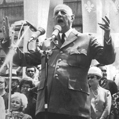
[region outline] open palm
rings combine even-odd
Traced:
[[[107,41],[109,39],[110,35],[110,21],[107,17],[106,15],[104,19],[103,17],[102,19],[104,23],[105,24],[99,23],[98,23],[101,29],[103,29],[105,31],[104,36],[106,39]]]

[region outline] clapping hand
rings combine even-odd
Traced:
[[[101,19],[104,21],[104,24],[100,23],[98,23],[100,27],[101,28],[105,31],[104,36],[104,38],[108,41],[110,37],[110,20],[105,16],[106,17]]]

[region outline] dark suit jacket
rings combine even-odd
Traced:
[[[89,87],[87,81],[87,73],[91,63],[92,59],[96,59],[101,63],[106,65],[114,62],[115,58],[114,47],[113,49],[112,40],[108,45],[105,41],[104,43],[104,47],[99,44],[95,38],[90,35],[80,33],[75,30],[72,30],[72,31],[62,46],[58,36],[58,41],[56,44],[56,48],[53,43],[51,43],[50,39],[44,41],[43,46],[43,50],[48,50],[49,57],[48,58],[48,64],[47,87],[48,93],[47,97],[48,107],[48,111],[50,112],[62,114],[72,115],[85,117],[89,118],[90,116],[90,104]],[[36,108],[36,115],[45,110],[44,107],[45,88],[46,70],[46,66],[45,62],[46,62],[44,54],[37,51],[33,53],[29,54],[30,53],[23,53],[18,49],[17,48],[17,52],[14,58],[14,63],[15,63],[21,66],[32,65],[37,65],[42,64],[42,68],[41,81],[38,87],[38,94]]]
[[[103,81],[103,83],[99,85],[102,85],[100,86],[110,91],[111,92],[111,96],[112,95],[118,92],[118,89],[116,83],[114,81],[107,79],[102,79]]]

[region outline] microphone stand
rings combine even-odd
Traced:
[[[12,76],[12,70],[13,62],[13,58],[12,56],[9,62],[9,88],[8,86],[9,90],[8,101],[8,114],[7,119],[11,118],[11,90]],[[12,34],[12,39],[11,41],[13,44],[14,34]]]
[[[44,104],[45,112],[45,119],[48,119],[48,89],[47,88],[49,87],[47,87],[48,73],[48,52],[46,51],[44,51],[45,61],[45,81],[44,85],[45,95],[44,99],[45,105]]]
[[[6,115],[7,117],[5,118],[10,119],[11,119],[11,114],[10,116],[11,112],[11,105],[10,107],[11,103],[11,89],[12,75],[12,71],[13,61],[13,57],[15,53],[16,49],[19,45],[22,39],[30,27],[27,27],[20,39],[18,39],[18,40],[14,46],[12,47],[11,48],[7,56],[6,57],[6,58],[3,64],[0,69],[0,71],[4,68],[5,64],[6,66],[8,62],[10,66],[9,71],[9,91],[8,104],[8,115]],[[12,37],[12,43],[14,38],[15,37]]]
[[[43,51],[43,52],[45,59],[45,77],[44,88],[45,92],[44,90],[45,94],[44,100],[45,104],[44,106],[45,110],[45,116],[44,114],[45,118],[46,119],[48,119],[48,88],[47,84],[48,78],[48,61],[50,53],[50,51],[46,50]],[[56,46],[54,47],[58,47],[54,40],[56,39],[54,39],[52,40],[51,38],[51,44],[52,42],[54,46],[53,47]],[[54,48],[52,48],[52,49],[53,49]]]
[[[11,118],[11,90],[12,76],[12,70],[13,62],[13,58],[11,58],[9,64],[9,89],[8,102],[8,115],[7,119]]]

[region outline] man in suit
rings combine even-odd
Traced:
[[[102,46],[98,43],[96,38],[91,36],[91,35],[79,33],[79,32],[72,28],[72,24],[74,20],[74,15],[70,7],[64,4],[58,4],[54,9],[53,17],[54,19],[54,25],[57,25],[61,27],[59,36],[58,34],[55,39],[49,38],[43,42],[42,47],[43,53],[41,50],[30,53],[23,53],[18,49],[17,49],[13,59],[14,63],[21,66],[33,65],[36,66],[41,64],[42,68],[41,81],[38,87],[38,92],[36,108],[36,116],[38,119],[42,118],[43,119],[47,116],[46,118],[51,119],[90,119],[90,104],[89,87],[87,81],[87,73],[91,63],[92,59],[96,59],[99,62],[105,64],[109,64],[113,63],[115,59],[115,55],[114,51],[113,42],[110,35],[110,22],[107,17],[103,18],[104,24],[99,24],[104,31],[104,46]],[[9,47],[9,38],[6,36],[3,41],[2,46],[5,51],[7,51],[6,47]],[[61,36],[64,32],[65,34],[65,39],[63,43]],[[5,29],[3,29],[3,34],[4,33]]]
[[[107,71],[106,66],[105,66],[102,64],[98,64],[97,67],[99,67],[101,70],[103,74],[103,76],[99,82],[100,86],[110,91],[111,92],[111,96],[112,95],[118,92],[118,89],[116,83],[112,80],[107,79]]]

